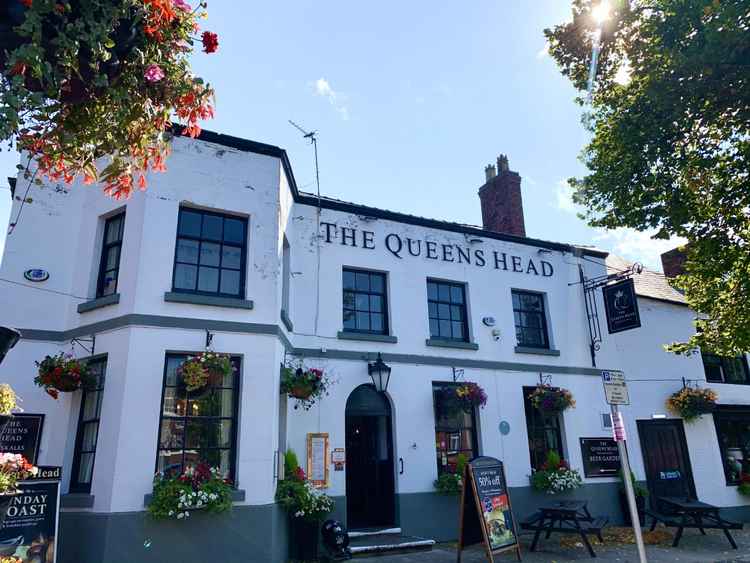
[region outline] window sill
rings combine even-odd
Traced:
[[[436,347],[460,349],[471,350],[475,351],[479,349],[479,345],[473,342],[457,341],[448,340],[435,338],[430,338],[426,340],[426,345]]]
[[[549,356],[560,356],[560,351],[553,349],[536,348],[530,347],[516,346],[514,350],[516,353],[525,354],[529,354]]]
[[[336,338],[345,340],[368,341],[386,343],[397,343],[398,341],[396,336],[380,334],[357,333],[355,332],[339,331]]]
[[[241,502],[245,500],[245,490],[241,489],[232,489],[231,494],[231,498],[232,502]],[[148,507],[153,497],[152,493],[144,494],[144,507]]]
[[[170,302],[191,304],[250,310],[253,310],[253,301],[235,298],[219,296],[212,296],[196,294],[172,292],[165,292],[163,301]]]
[[[61,508],[71,509],[92,508],[94,505],[94,495],[86,493],[69,493],[61,495],[60,500],[60,504]]]
[[[120,293],[115,293],[109,295],[81,303],[77,307],[78,314],[84,313],[110,305],[118,304],[120,300]]]
[[[287,312],[283,309],[281,309],[280,313],[280,317],[284,325],[289,332],[293,332],[293,324],[289,317],[288,316]]]

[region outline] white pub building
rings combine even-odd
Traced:
[[[336,500],[334,515],[350,529],[400,528],[403,534],[433,540],[457,538],[457,497],[438,494],[433,484],[441,473],[454,470],[458,454],[494,456],[504,462],[516,518],[523,518],[548,498],[530,487],[529,476],[553,449],[584,475],[584,485],[566,496],[588,500],[590,511],[622,521],[617,475],[585,475],[583,438],[611,438],[611,423],[600,377],[602,368],[625,371],[632,403],[622,408],[635,477],[654,491],[665,477],[678,475],[683,492],[724,508],[727,517],[750,521],[750,499],[737,493],[738,466],[750,471],[750,378],[746,358],[670,355],[662,345],[690,336],[693,314],[662,275],[647,271],[633,276],[639,299],[641,328],[610,335],[606,329],[601,289],[587,294],[581,282],[629,270],[630,264],[594,249],[526,237],[519,175],[509,170],[506,157],[488,167],[480,190],[483,228],[363,206],[299,192],[284,149],[205,131],[199,139],[175,138],[168,172],[150,177],[148,191],[119,203],[85,186],[31,186],[22,218],[8,241],[0,272],[0,325],[18,328],[23,337],[0,366],[0,381],[12,383],[26,412],[46,414],[38,463],[64,467],[57,558],[65,563],[286,561],[288,545],[288,516],[273,500],[285,450],[292,448],[305,466],[309,434],[327,434],[325,492]],[[236,487],[233,511],[217,516],[199,514],[185,521],[153,521],[145,511],[154,473],[202,460],[222,468]],[[231,354],[239,366],[216,411],[208,415],[175,408],[175,369],[186,355],[204,350],[209,340],[214,351]],[[56,402],[34,385],[35,362],[48,354],[71,350],[96,365],[101,381],[96,390],[62,394]],[[295,409],[296,401],[280,394],[280,364],[292,361],[323,369],[336,383],[311,410]],[[717,391],[719,408],[689,425],[666,411],[665,399],[687,383]],[[487,405],[464,417],[436,417],[437,391],[456,382],[478,382],[488,395]],[[527,396],[540,381],[571,390],[577,405],[558,416],[543,417],[531,406]],[[385,390],[376,390],[367,366],[379,356],[392,370]],[[47,281],[29,282],[23,273],[32,268],[48,272]],[[14,218],[27,183],[19,176],[13,212]],[[475,188],[469,183],[459,197],[469,197]]]

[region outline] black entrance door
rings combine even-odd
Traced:
[[[673,496],[687,498],[695,498],[695,488],[682,420],[664,419],[666,420],[641,420],[637,422],[648,487],[653,507],[662,511],[666,509],[656,500],[661,496]]]
[[[346,479],[347,525],[350,529],[389,526],[394,525],[394,471],[390,405],[387,399],[370,385],[363,385],[354,390],[347,401],[346,412]]]

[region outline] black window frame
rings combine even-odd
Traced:
[[[124,229],[126,214],[125,209],[105,218],[102,236],[102,246],[100,254],[100,259],[99,270],[97,278],[96,298],[104,297],[116,294],[118,289],[120,267]],[[116,220],[120,220],[118,237],[115,241],[107,242],[109,229]],[[117,248],[117,259],[116,264],[113,268],[107,269],[107,263],[106,259],[109,252],[112,248]],[[114,272],[114,290],[110,293],[104,293],[106,278],[105,276],[110,272]]]
[[[247,251],[249,231],[248,232],[249,223],[247,217],[189,207],[180,207],[178,214],[177,228],[173,266],[172,285],[172,291],[178,293],[244,299],[246,290]],[[222,236],[218,239],[203,238],[203,224],[206,216],[210,216],[239,221],[243,223],[243,235],[241,243],[224,241],[224,224],[222,220]],[[200,236],[181,234],[180,228],[183,212],[201,214],[201,232]],[[176,274],[178,265],[192,266],[196,267],[195,289],[181,288],[176,286]],[[180,238],[198,243],[197,262],[193,263],[178,260]],[[208,291],[200,290],[200,267],[218,270],[217,291]],[[222,270],[238,271],[240,276],[238,293],[229,293],[221,291]],[[219,245],[219,266],[201,264],[201,248],[203,243]],[[240,249],[240,265],[239,269],[223,266],[223,246],[227,246]]]
[[[466,288],[467,284],[463,282],[457,282],[433,278],[427,278],[427,287],[428,321],[430,338],[436,340],[440,340],[456,342],[470,342],[468,315],[467,293]],[[451,329],[451,337],[440,335],[440,325],[441,321],[446,321],[450,323]],[[453,322],[461,322],[463,335],[459,338],[454,337]],[[452,307],[460,307],[462,311],[462,319],[458,321],[453,321]],[[449,310],[450,319],[441,318],[439,313],[441,305],[447,305]],[[440,286],[447,287],[449,296],[448,302],[440,298]],[[429,285],[434,283],[437,287],[437,299],[430,299]],[[453,301],[452,293],[452,289],[459,289],[462,297],[460,303]],[[436,320],[438,324],[438,334],[433,333],[431,321]],[[433,316],[430,311],[430,304],[435,304],[438,316]]]
[[[386,272],[345,266],[342,269],[342,332],[347,333],[381,335],[390,335],[390,329],[388,304],[388,277]],[[383,319],[382,329],[378,330],[346,327],[346,315],[347,311],[355,313],[355,325],[357,321],[356,318],[358,312],[366,313],[370,316],[374,314],[378,314],[382,315]],[[381,279],[382,287],[382,292],[374,291],[371,289],[365,290],[357,289],[355,280],[355,289],[347,289],[344,282],[344,278],[347,273],[354,274],[356,280],[357,274],[364,274],[369,276],[368,287],[372,288],[371,278],[376,277]],[[368,295],[368,310],[357,309],[356,298],[357,294]],[[382,302],[381,311],[372,310],[370,296],[380,297]],[[353,308],[347,306],[346,301],[347,297],[347,293],[354,294],[354,304]]]
[[[528,438],[529,458],[532,470],[538,470],[545,463],[548,451],[555,451],[559,455],[561,459],[565,459],[564,450],[563,435],[561,415],[559,413],[551,415],[544,414],[532,404],[529,397],[535,389],[535,387],[522,387],[526,426]],[[545,441],[545,447],[543,452],[538,450],[534,445],[534,441],[541,435]],[[557,447],[549,447],[547,442],[548,432],[553,432],[557,443]]]
[[[459,421],[459,425],[440,425],[443,419],[440,415],[439,406],[439,394],[443,389],[459,387],[462,383],[444,382],[433,381],[432,386],[435,440],[435,447],[437,470],[439,476],[445,473],[451,473],[450,468],[450,463],[446,464],[448,469],[441,462],[443,451],[448,456],[453,455],[457,456],[462,453],[466,454],[468,451],[467,462],[479,455],[479,444],[477,408],[474,408],[470,414],[470,427],[463,426]],[[456,450],[452,450],[448,447],[444,449],[440,448],[438,440],[438,432],[445,433],[448,437],[452,434],[460,433],[468,429],[471,433],[472,446],[471,450],[464,448],[460,448]]]
[[[92,486],[101,419],[103,396],[106,381],[107,355],[88,359],[86,363],[90,368],[101,365],[102,369],[96,377],[96,387],[82,390],[76,434],[76,438],[72,463],[69,489],[70,493],[79,493],[90,494]],[[93,449],[83,450],[83,441],[85,433],[84,426],[96,424]],[[92,455],[90,474],[87,482],[80,480],[81,459],[83,455]],[[84,420],[86,401],[92,397],[95,392],[97,403],[95,410],[95,416]]]
[[[215,416],[205,416],[199,418],[218,420],[230,419],[232,423],[232,434],[229,448],[220,447],[204,448],[210,450],[229,450],[229,473],[227,477],[236,488],[238,446],[239,408],[241,388],[241,376],[243,359],[241,355],[230,355],[233,365],[236,369],[233,375],[233,384],[231,388],[223,386],[219,389],[232,389],[234,393],[231,417]],[[165,355],[163,372],[162,389],[159,414],[159,422],[157,434],[155,465],[155,472],[159,473],[159,451],[174,451],[179,448],[161,447],[163,422],[170,419],[183,420],[182,454],[181,471],[185,470],[185,452],[191,448],[186,447],[186,438],[188,430],[187,422],[190,417],[186,414],[182,416],[164,416],[164,404],[167,387],[178,387],[178,385],[167,385],[169,358],[186,358],[197,353],[194,352],[170,352]],[[189,392],[186,391],[188,401],[190,401]]]
[[[744,354],[736,357],[722,356],[701,350],[701,355],[706,381],[713,383],[740,385],[750,385],[750,370],[748,366],[747,358]],[[727,369],[727,363],[730,361],[740,361],[742,370],[744,372],[745,382],[727,381],[726,375]],[[720,371],[720,379],[713,378],[709,378],[709,372],[707,363],[713,363],[713,367],[718,367]]]
[[[544,293],[519,289],[512,289],[511,292],[513,315],[517,346],[527,348],[533,348],[547,350],[551,349],[547,319],[547,310]],[[543,344],[538,344],[520,340],[517,333],[520,328],[522,333],[526,330],[539,330],[543,339]],[[526,326],[518,322],[516,316],[517,315],[527,315],[532,314],[538,316],[541,321],[541,327]],[[522,302],[521,296],[530,296],[538,299],[540,304],[540,310],[528,309],[524,308]],[[517,307],[515,302],[518,295],[519,306]]]
[[[733,486],[739,484],[739,476],[734,478],[727,463],[727,449],[722,438],[721,424],[726,423],[735,426],[738,424],[747,424],[750,428],[750,407],[745,405],[741,406],[725,405],[720,405],[713,414],[712,412],[721,459],[727,486]],[[748,434],[749,438],[745,447],[740,449],[745,449],[745,463],[744,468],[750,475],[750,434]]]

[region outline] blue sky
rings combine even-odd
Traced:
[[[509,155],[510,167],[522,175],[527,235],[537,238],[596,245],[660,269],[658,255],[673,245],[651,241],[646,234],[623,231],[608,234],[592,230],[577,218],[562,181],[584,171],[577,157],[586,140],[574,91],[544,51],[543,29],[570,17],[569,1],[478,0],[462,3],[380,1],[372,4],[339,1],[315,2],[300,1],[251,3],[216,0],[209,3],[209,18],[203,27],[219,33],[220,51],[214,55],[195,54],[194,71],[214,84],[217,92],[217,115],[205,128],[281,146],[288,151],[299,187],[314,191],[314,171],[311,148],[287,120],[318,131],[322,193],[341,199],[429,217],[478,224],[482,223],[477,190],[484,180],[484,167],[502,153]],[[0,175],[14,174],[15,155],[0,152]],[[0,218],[6,197],[0,190]]]

